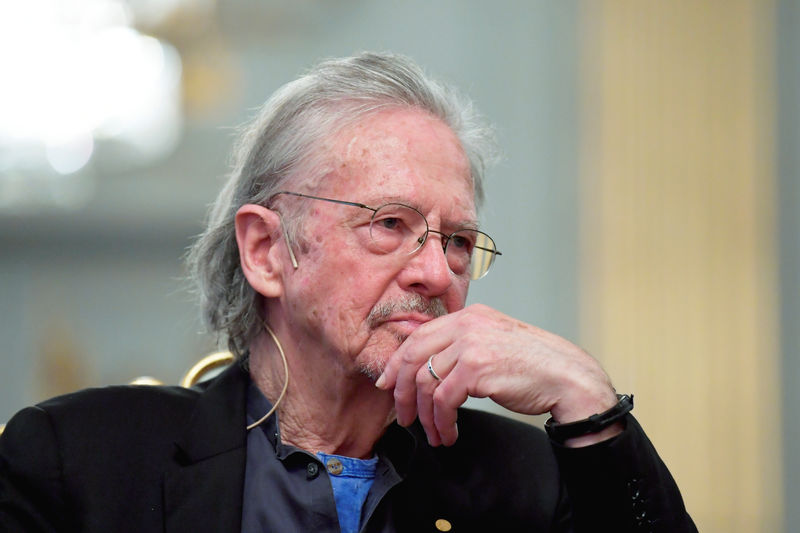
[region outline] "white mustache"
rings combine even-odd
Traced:
[[[367,323],[371,328],[375,328],[392,315],[399,312],[417,312],[435,318],[447,314],[447,310],[441,299],[436,297],[427,299],[417,294],[410,294],[398,300],[379,303],[374,306],[367,317]]]

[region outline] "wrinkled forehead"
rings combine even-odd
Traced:
[[[348,195],[363,203],[387,201],[404,201],[424,211],[435,209],[451,212],[455,216],[474,219],[476,215],[474,188],[468,159],[458,139],[449,127],[437,118],[419,110],[407,109],[395,109],[373,114],[340,131],[330,139],[324,148],[328,155],[328,171],[317,190],[338,198]]]

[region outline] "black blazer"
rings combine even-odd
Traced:
[[[246,455],[245,400],[248,376],[237,364],[201,388],[123,386],[91,389],[55,398],[17,413],[0,438],[0,531],[175,532],[240,532]],[[629,416],[626,432],[611,441],[584,449],[568,449],[552,444],[540,429],[498,416],[463,408],[459,414],[459,440],[451,448],[430,448],[420,426],[388,428],[387,438],[409,432],[418,445],[402,466],[405,480],[386,496],[377,510],[399,531],[435,531],[434,520],[448,518],[455,532],[473,531],[695,531],[673,480],[635,420]]]

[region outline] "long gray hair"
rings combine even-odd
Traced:
[[[289,181],[302,179],[314,183],[324,175],[325,153],[319,146],[338,131],[370,114],[389,108],[418,108],[442,120],[458,137],[469,160],[477,206],[483,201],[483,179],[485,167],[496,155],[493,132],[474,110],[471,102],[443,84],[431,79],[411,59],[393,54],[363,53],[353,57],[323,61],[300,78],[285,85],[272,95],[254,119],[242,128],[232,154],[232,170],[227,181],[209,212],[207,227],[189,251],[187,261],[190,277],[200,298],[203,319],[208,329],[227,341],[228,347],[239,358],[246,354],[250,344],[262,331],[262,298],[248,283],[241,268],[234,226],[235,214],[242,205],[250,203],[263,205]],[[288,223],[296,228],[297,220]]]

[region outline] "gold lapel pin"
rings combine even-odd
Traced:
[[[446,532],[451,531],[452,527],[451,523],[448,520],[439,518],[435,522],[435,527],[436,527],[438,531]]]

